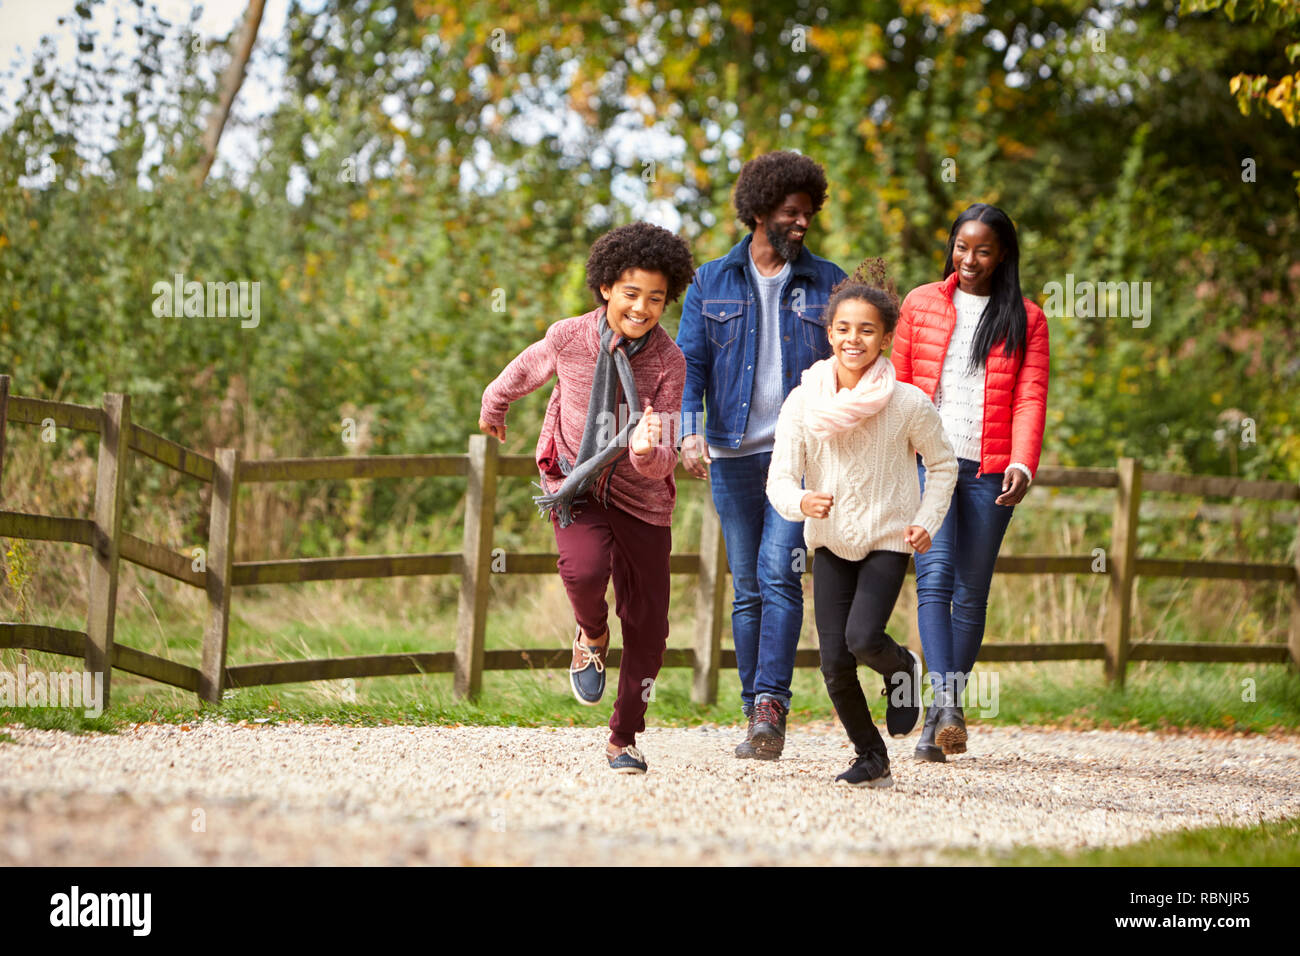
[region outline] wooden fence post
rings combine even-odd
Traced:
[[[699,548],[700,569],[699,569],[692,700],[701,704],[714,704],[717,700],[720,654],[726,583],[728,568],[724,537],[710,494],[706,487]]]
[[[1296,576],[1295,585],[1292,592],[1292,601],[1288,643],[1290,662],[1293,669],[1300,670],[1300,510],[1298,510],[1297,531],[1295,544],[1294,567]]]
[[[915,586],[901,595],[905,612],[908,622],[908,637],[906,645],[908,649],[914,652],[921,661],[923,676],[927,671],[923,645],[920,638],[918,597]],[[909,568],[914,582],[915,580],[915,562],[914,557],[909,557]]]
[[[464,522],[463,563],[458,612],[453,691],[456,699],[471,699],[477,696],[481,687],[487,607],[491,583],[491,553],[494,533],[499,454],[497,440],[486,435],[472,435],[469,442],[467,491]]]
[[[90,573],[85,668],[91,674],[102,674],[102,704],[106,709],[110,701],[111,667],[114,638],[122,518],[125,505],[125,485],[129,463],[130,395],[111,393],[104,395],[103,414],[98,458],[94,521],[95,526]]]
[[[3,481],[5,444],[7,420],[7,409],[10,384],[10,375],[0,375],[0,502],[3,502]]]
[[[1130,643],[1131,615],[1142,478],[1141,463],[1134,458],[1120,458],[1117,465],[1118,481],[1112,528],[1111,548],[1108,555],[1110,582],[1105,649],[1104,668],[1107,681],[1121,688],[1124,684]]]
[[[218,449],[215,458],[205,585],[209,610],[202,651],[198,695],[201,700],[216,704],[221,702],[223,695],[232,587],[233,552],[236,540],[239,458],[239,449]]]

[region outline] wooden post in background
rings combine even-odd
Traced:
[[[239,456],[239,449],[219,449],[216,454],[210,515],[209,542],[206,563],[206,590],[209,610],[202,651],[198,697],[204,701],[219,704],[223,695],[232,587],[233,552],[236,540]]]
[[[722,628],[723,624],[728,565],[724,539],[709,489],[705,487],[699,553],[700,565],[699,569],[692,697],[693,702],[701,704],[714,704],[717,700]]]
[[[0,375],[0,503],[3,503],[3,483],[5,442],[6,434],[8,399],[10,384],[10,375]]]
[[[1297,531],[1295,544],[1294,567],[1296,578],[1294,587],[1292,591],[1292,601],[1288,641],[1288,645],[1291,667],[1295,670],[1300,670],[1300,508],[1297,510]]]
[[[926,673],[925,657],[919,629],[919,600],[915,585],[910,589],[905,589],[902,595],[903,607],[908,623],[908,637],[906,645],[909,650],[914,651],[922,663],[922,674]],[[915,560],[914,555],[909,560],[909,568],[914,583],[916,579],[915,570]]]
[[[1105,675],[1108,682],[1121,687],[1124,683],[1130,640],[1132,599],[1141,490],[1142,464],[1133,458],[1120,458],[1117,467],[1118,483],[1113,517],[1111,547],[1107,557],[1110,575],[1104,662]]]
[[[498,440],[486,435],[472,435],[469,442],[469,464],[464,524],[463,563],[458,611],[453,692],[456,699],[471,699],[477,696],[481,687],[487,607],[491,584],[491,555],[495,518],[499,455]]]
[[[102,674],[102,706],[109,706],[122,518],[125,505],[125,485],[129,463],[130,398],[127,394],[105,393],[98,460],[94,520],[95,528],[90,573],[85,668],[91,674]]]

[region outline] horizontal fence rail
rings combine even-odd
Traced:
[[[494,573],[554,574],[557,554],[509,552],[492,547],[499,479],[537,479],[536,464],[530,455],[499,456],[497,442],[479,434],[470,437],[468,454],[357,456],[242,460],[234,450],[222,449],[210,458],[131,422],[129,396],[107,394],[102,408],[9,395],[9,376],[0,376],[0,500],[2,504],[6,426],[10,423],[99,433],[101,441],[93,519],[0,510],[0,537],[79,544],[92,549],[91,599],[86,631],[0,622],[0,648],[18,648],[84,658],[87,670],[104,671],[104,706],[108,706],[109,670],[116,669],[196,693],[203,701],[219,702],[224,690],[285,683],[415,674],[452,674],[456,695],[469,698],[479,693],[483,671],[568,668],[570,649],[485,649],[484,640],[491,581]],[[999,555],[996,574],[1103,574],[1109,581],[1103,640],[1056,643],[984,643],[979,657],[986,662],[1099,660],[1111,682],[1122,684],[1129,661],[1246,662],[1300,665],[1300,525],[1294,563],[1139,558],[1136,545],[1142,495],[1147,492],[1300,503],[1300,483],[1143,472],[1139,461],[1121,458],[1115,469],[1042,467],[1035,477],[1035,487],[1108,489],[1115,492],[1110,543],[1102,569],[1092,555]],[[461,579],[455,649],[231,665],[225,659],[233,589],[306,582],[454,574]],[[241,484],[327,480],[415,479],[431,477],[465,479],[467,496],[463,546],[460,552],[354,556],[235,562],[236,506]],[[1138,577],[1271,581],[1293,586],[1287,644],[1202,643],[1130,640],[1135,582]],[[209,615],[198,669],[117,643],[113,635],[119,562],[123,559],[207,592]],[[213,487],[205,562],[121,530],[121,520],[132,453]],[[736,666],[735,651],[720,646],[726,615],[726,551],[717,517],[707,495],[698,552],[670,555],[670,573],[695,577],[699,608],[691,648],[667,648],[663,666],[693,669],[692,698],[698,702],[715,702],[719,671]],[[794,660],[797,667],[818,667],[818,651],[800,647]],[[622,651],[611,647],[608,664],[617,668]]]

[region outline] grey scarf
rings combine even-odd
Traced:
[[[565,479],[558,491],[533,497],[542,516],[554,511],[562,529],[573,522],[572,508],[576,498],[594,487],[597,498],[603,504],[607,501],[609,479],[628,445],[641,407],[630,361],[647,343],[650,333],[637,339],[627,339],[616,334],[608,323],[603,309],[598,320],[600,342],[582,440],[575,462],[570,463],[557,453],[556,458]],[[618,420],[618,391],[620,384],[629,413],[627,423],[605,448],[597,448],[605,423]]]

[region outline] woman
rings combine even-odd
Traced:
[[[1049,372],[1048,326],[1042,309],[1022,295],[1019,278],[1019,247],[1014,225],[1002,209],[978,202],[960,214],[950,230],[943,280],[916,288],[903,301],[892,356],[898,380],[919,386],[938,408],[947,438],[958,457],[958,478],[950,508],[928,552],[915,554],[919,630],[934,695],[915,754],[919,761],[943,762],[946,754],[965,753],[967,734],[960,698],[982,643],[989,590],[997,554],[1014,509],[1027,492],[1040,460]],[[924,490],[926,469],[918,459],[918,476]]]

